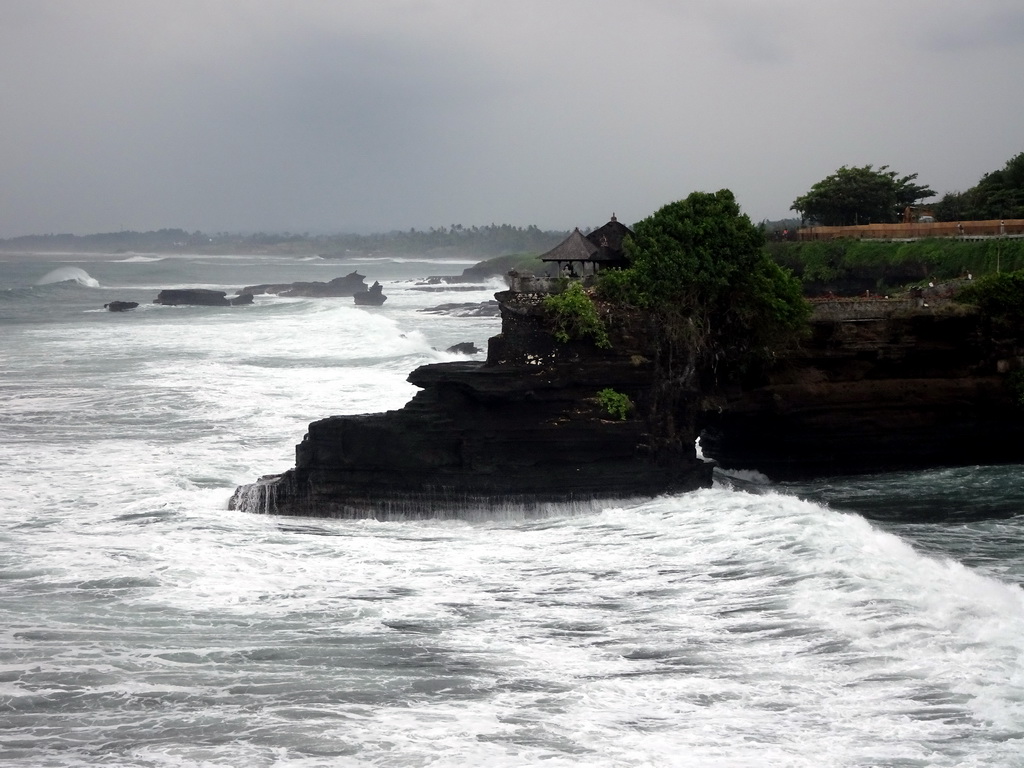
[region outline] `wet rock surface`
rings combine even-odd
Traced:
[[[1024,410],[1005,373],[1024,364],[1024,347],[1017,338],[997,338],[983,317],[973,312],[919,310],[848,320],[842,311],[820,312],[812,324],[812,336],[760,386],[733,393],[703,415],[702,451],[727,468],[756,469],[776,480],[904,469],[1024,461]]]

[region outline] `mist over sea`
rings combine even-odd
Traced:
[[[388,522],[287,518],[227,511],[235,486],[290,467],[308,422],[327,416],[398,409],[415,393],[405,376],[421,364],[466,358],[439,351],[466,340],[484,349],[500,320],[419,312],[441,304],[487,301],[503,286],[498,281],[461,290],[418,291],[418,277],[460,273],[472,260],[319,259],[313,256],[0,255],[0,765],[173,767],[368,766],[654,766],[849,767],[1024,766],[1024,470],[1021,466],[971,467],[773,485],[753,472],[719,473],[714,488],[690,494],[546,508],[528,516],[513,508],[482,510],[459,519]],[[383,307],[356,307],[350,299],[257,298],[251,307],[166,307],[151,303],[163,288],[201,287],[229,291],[257,283],[327,280],[355,270],[385,285]],[[140,302],[132,313],[110,313],[102,305],[115,300]]]

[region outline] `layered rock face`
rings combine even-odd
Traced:
[[[503,319],[502,334],[490,340],[487,361],[426,365],[413,372],[408,379],[423,389],[401,410],[378,414],[333,417],[312,423],[296,452],[296,466],[282,475],[265,477],[236,491],[231,506],[244,510],[286,514],[347,517],[450,514],[471,508],[641,496],[692,489],[710,484],[711,466],[694,455],[696,399],[682,393],[668,394],[654,386],[653,363],[643,338],[622,327],[613,329],[613,350],[602,351],[585,341],[559,345],[543,327],[538,297],[499,293]],[[613,419],[598,402],[597,392],[607,387],[628,395],[637,405],[628,420]]]
[[[774,480],[902,469],[1024,461],[1024,413],[1007,373],[1024,366],[1022,341],[995,332],[980,315],[954,306],[915,309],[897,304],[859,302],[844,308],[842,304],[820,306],[813,320],[811,337],[762,386],[733,393],[703,416],[703,453],[727,468],[757,469]]]

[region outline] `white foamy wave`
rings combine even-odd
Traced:
[[[764,486],[768,486],[772,484],[771,480],[767,476],[760,472],[755,470],[731,469],[728,470],[715,467],[714,478],[716,483],[720,483],[727,487]]]
[[[112,260],[112,263],[146,263],[163,261],[165,257],[141,255],[133,255],[122,259]]]
[[[60,267],[49,272],[41,278],[34,284],[38,286],[66,282],[75,282],[85,287],[96,288],[100,287],[99,282],[82,269],[75,267]]]
[[[409,264],[472,265],[478,263],[478,260],[463,258],[439,258],[417,257],[386,257],[362,256],[350,259],[350,263],[372,263],[381,262],[386,263]]]

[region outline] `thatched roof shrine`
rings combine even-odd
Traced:
[[[628,264],[622,248],[623,238],[633,233],[613,215],[608,223],[585,236],[577,228],[561,243],[540,257],[543,262],[555,262],[560,270],[576,275],[577,264],[581,274],[588,263],[594,273],[601,268],[614,267],[621,268]]]

